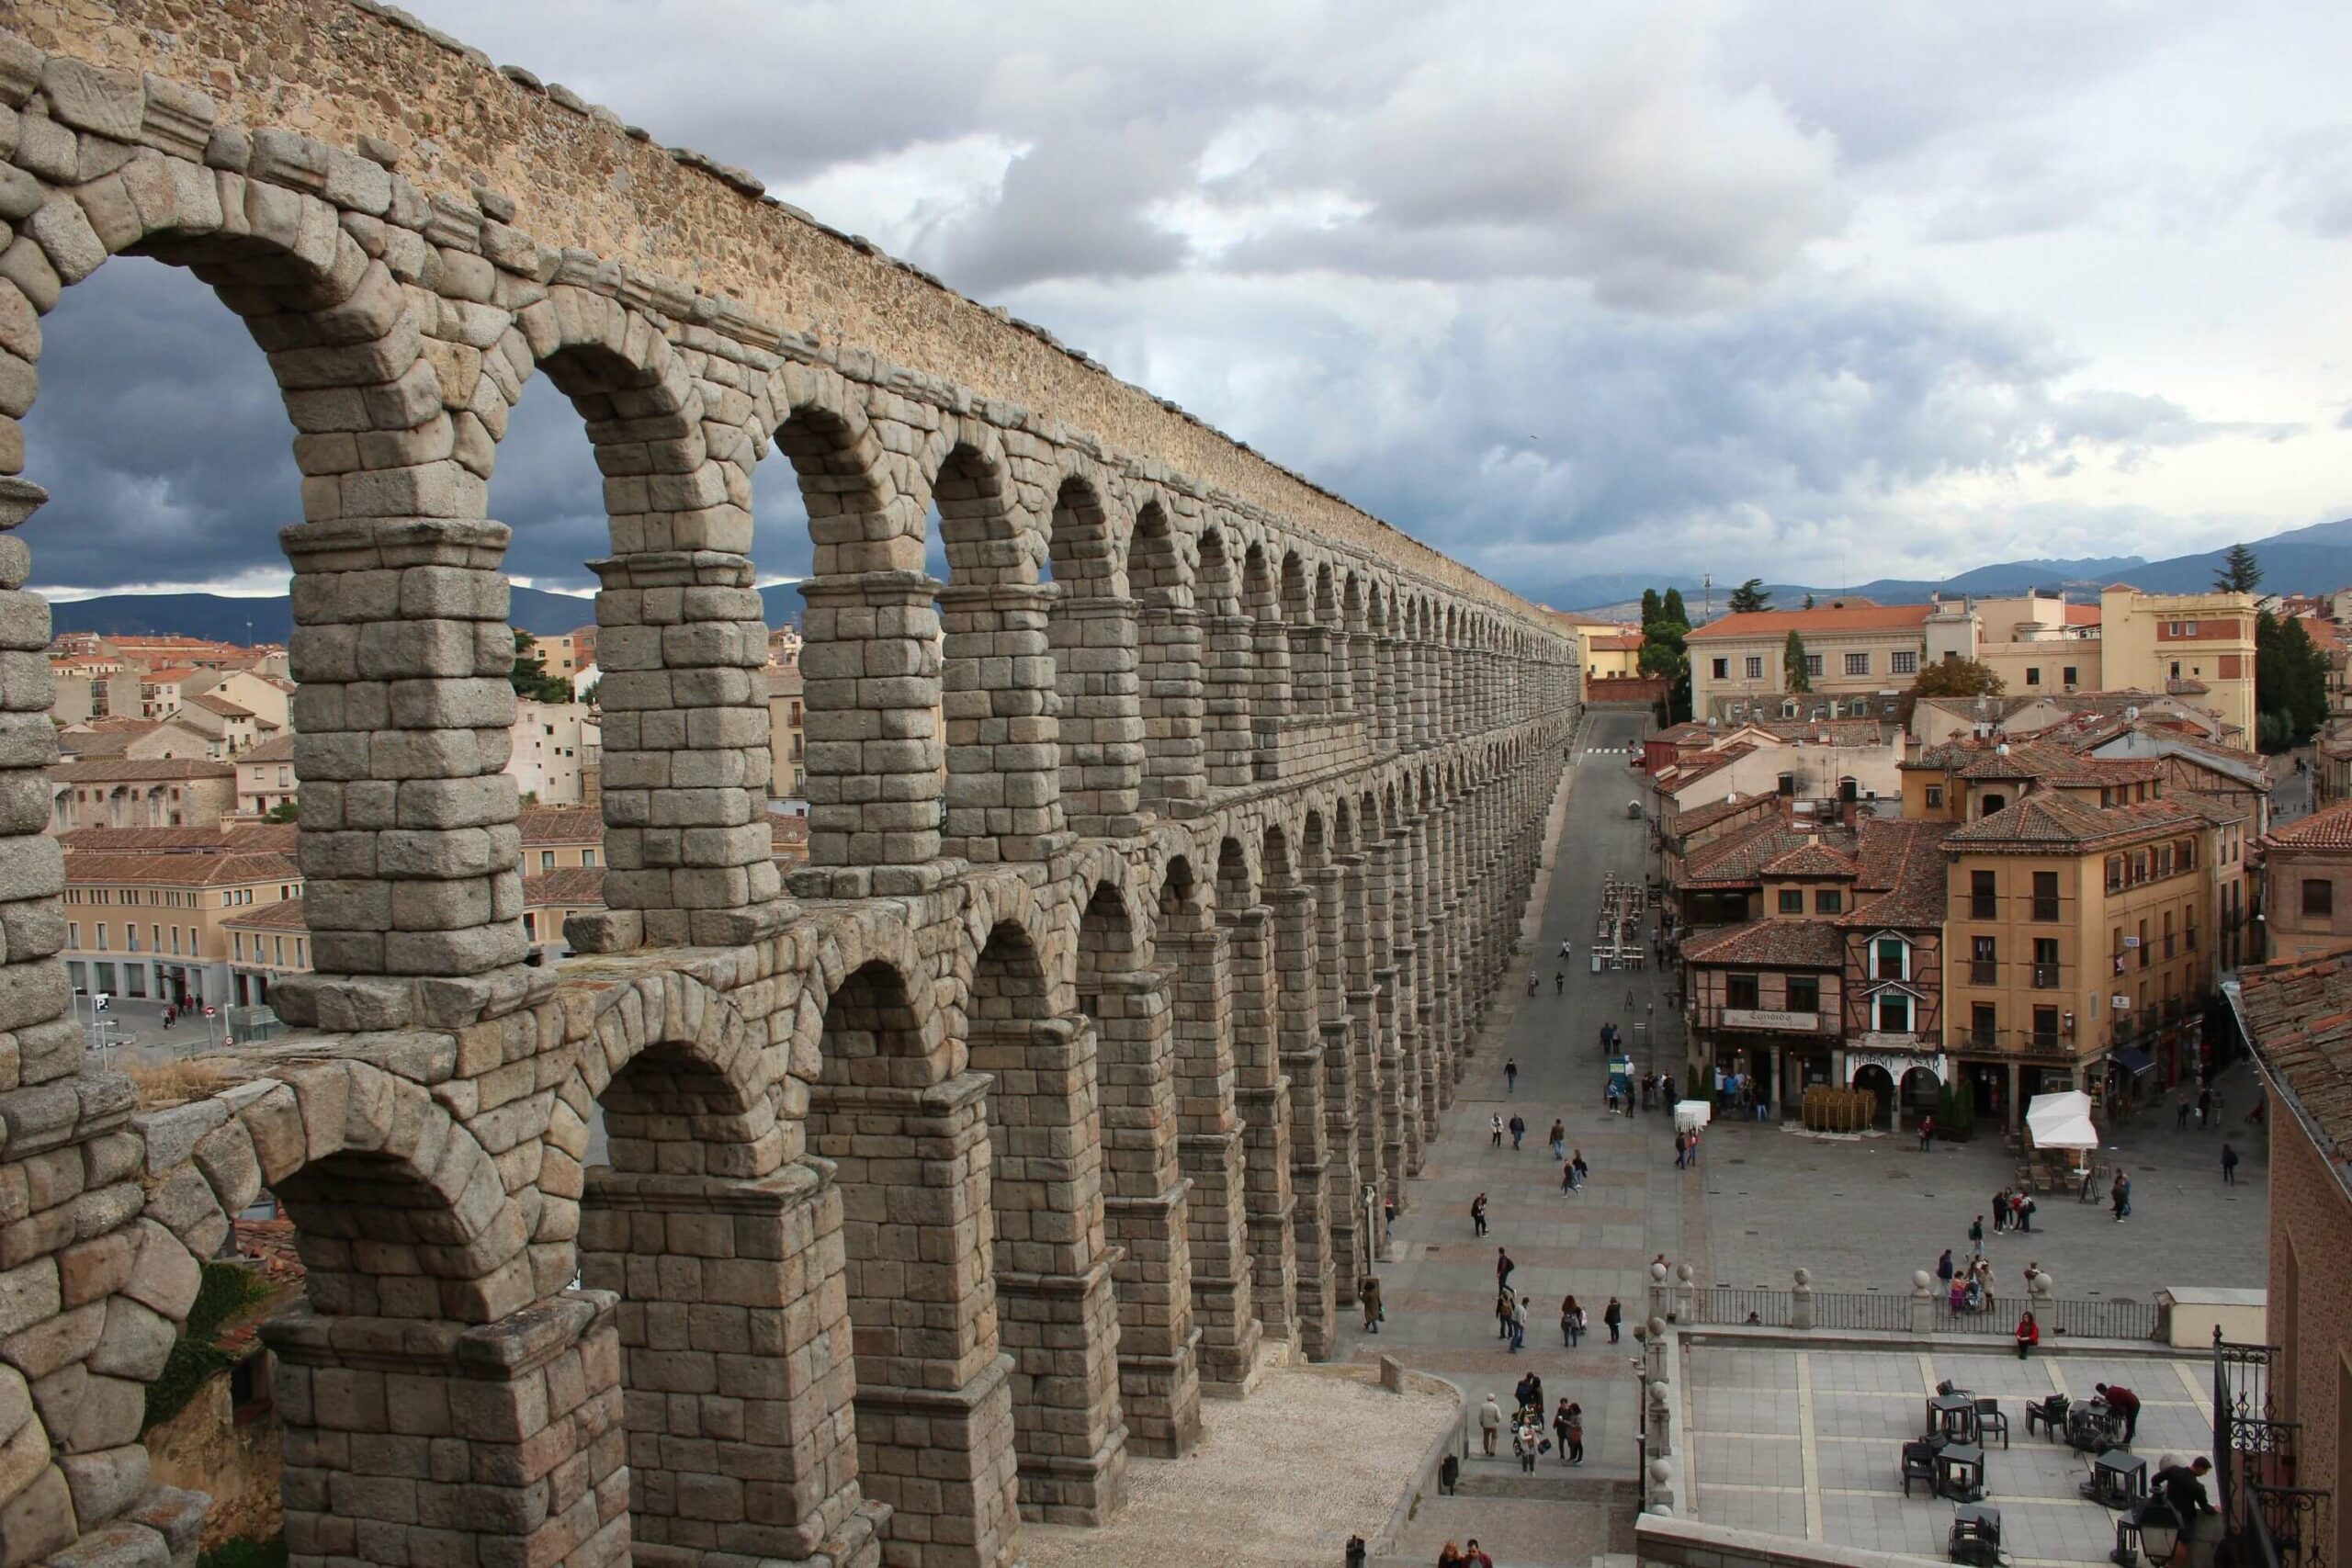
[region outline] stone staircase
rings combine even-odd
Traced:
[[[1464,1475],[1456,1495],[1426,1496],[1399,1536],[1393,1554],[1374,1561],[1384,1568],[1430,1568],[1445,1540],[1461,1544],[1475,1537],[1499,1568],[1556,1568],[1562,1564],[1589,1564],[1591,1568],[1636,1568],[1633,1550],[1637,1493],[1633,1478],[1561,1472],[1555,1468],[1529,1472],[1482,1470]]]

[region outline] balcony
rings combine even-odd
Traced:
[[[2328,1488],[2298,1484],[2308,1477],[2298,1475],[2299,1424],[2278,1420],[2269,1382],[2280,1351],[2276,1347],[2230,1344],[2217,1338],[2213,1349],[2213,1414],[2216,1504],[2223,1528],[2222,1553],[2252,1568],[2324,1568],[2333,1537],[2334,1500]]]
[[[1989,987],[1997,984],[1997,961],[1972,960],[1969,968],[1969,983],[1973,986]]]
[[[2055,989],[2061,987],[2061,966],[2057,964],[2037,964],[2031,966],[2031,987],[2040,989]]]

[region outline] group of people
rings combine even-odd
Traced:
[[[1500,1437],[1507,1427],[1511,1434],[1513,1451],[1524,1472],[1533,1472],[1538,1455],[1556,1450],[1561,1465],[1581,1464],[1584,1460],[1583,1413],[1579,1403],[1562,1395],[1549,1416],[1552,1436],[1547,1438],[1544,1392],[1540,1376],[1531,1371],[1519,1381],[1514,1392],[1514,1408],[1508,1420],[1494,1393],[1487,1393],[1478,1415],[1483,1450],[1487,1457],[1498,1457]]]
[[[2006,1232],[2030,1233],[2037,1204],[2031,1193],[2021,1186],[2014,1190],[2005,1186],[1993,1194],[1991,1211],[1994,1233],[1997,1235]],[[1970,1235],[1971,1244],[1980,1246],[1984,1238],[1984,1215],[1979,1214],[1972,1226]]]
[[[1994,1268],[1988,1257],[1980,1250],[1972,1252],[1967,1258],[1956,1261],[1953,1248],[1946,1247],[1936,1265],[1936,1275],[1946,1293],[1949,1309],[1953,1314],[1993,1312],[1996,1306]],[[2037,1260],[2025,1266],[2026,1292],[2030,1295],[2035,1279],[2041,1273]],[[1971,1230],[1972,1243],[1982,1243],[1982,1217]]]
[[[1701,1132],[1697,1127],[1677,1131],[1675,1141],[1677,1168],[1690,1168],[1698,1163],[1701,1142]]]

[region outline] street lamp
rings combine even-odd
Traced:
[[[2181,1533],[2181,1522],[2169,1502],[2158,1495],[2143,1506],[2139,1521],[2140,1546],[2152,1564],[2165,1563],[2170,1560],[2178,1544]]]

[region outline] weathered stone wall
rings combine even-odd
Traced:
[[[1340,1304],[1382,1247],[1378,1198],[1402,1203],[1509,955],[1574,712],[1575,648],[1513,600],[987,312],[371,9],[275,0],[222,6],[17,6],[0,62],[0,475],[20,471],[45,315],[65,289],[124,251],[188,267],[244,320],[284,389],[305,515],[281,536],[293,564],[301,860],[317,972],[273,991],[296,1035],[239,1059],[242,1082],[209,1100],[136,1117],[126,1082],[85,1072],[60,964],[62,863],[46,821],[48,618],[17,535],[44,492],[0,476],[0,1565],[187,1562],[203,1499],[153,1484],[141,1403],[232,1216],[268,1187],[299,1225],[310,1310],[272,1326],[294,1562],[718,1565],[722,1559],[958,1568],[1012,1561],[1021,1517],[1096,1520],[1120,1506],[1126,1452],[1182,1453],[1206,1393],[1242,1394],[1270,1337],[1326,1354]],[[502,525],[485,515],[486,484],[513,401],[541,369],[573,400],[605,475],[612,547],[599,571],[607,911],[572,922],[573,962],[523,963]],[[765,639],[749,560],[752,466],[781,457],[798,473],[818,552],[805,623],[811,863],[779,888],[767,843]],[[952,581],[922,570],[934,502]],[[584,1165],[600,1107],[611,1160]]]

